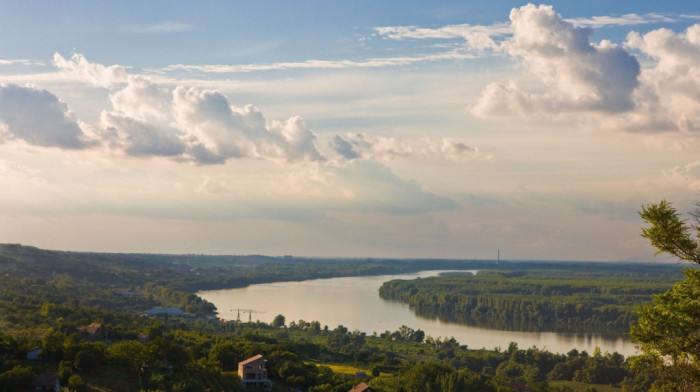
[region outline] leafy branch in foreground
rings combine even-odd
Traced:
[[[680,391],[697,391],[700,387],[700,270],[688,268],[684,272],[685,280],[676,283],[672,289],[663,294],[655,295],[652,304],[643,306],[638,309],[638,324],[631,328],[630,334],[635,341],[641,344],[643,355],[638,358],[639,366],[656,369],[661,379],[655,384],[648,386],[648,390],[653,391],[675,390]],[[655,204],[649,204],[641,209],[640,216],[651,226],[642,230],[642,236],[649,239],[652,245],[658,249],[658,253],[667,253],[681,260],[700,264],[700,247],[698,232],[700,221],[700,211],[696,203],[696,211],[692,215],[695,219],[695,225],[687,225],[675,208],[665,201]]]
[[[651,225],[649,228],[643,228],[641,235],[650,240],[652,246],[656,247],[658,250],[655,254],[667,253],[681,260],[700,264],[700,247],[697,241],[690,236],[694,230],[697,234],[698,223],[693,226],[688,226],[684,220],[681,220],[680,215],[674,207],[666,201],[662,201],[658,204],[650,204],[643,206],[640,215],[644,221]],[[693,214],[697,222],[700,217],[700,209],[696,208],[696,210]]]

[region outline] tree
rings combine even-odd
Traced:
[[[82,392],[87,390],[87,385],[80,375],[75,374],[70,376],[68,380],[68,384],[72,390],[78,392]]]
[[[638,360],[656,368],[661,379],[665,381],[665,387],[680,391],[692,391],[700,389],[700,271],[693,269],[686,269],[683,273],[685,280],[676,283],[671,290],[659,295],[654,295],[653,303],[638,308],[638,323],[631,328],[630,334],[635,341],[641,344],[643,356]],[[669,203],[663,201],[658,204],[649,204],[641,209],[640,216],[651,226],[642,230],[642,236],[650,240],[651,244],[658,249],[658,253],[667,253],[681,260],[700,264],[700,245],[698,232],[700,228],[700,204],[696,204],[696,208],[692,215],[694,219],[694,224],[689,225]]]
[[[692,226],[687,225],[675,208],[669,203],[664,200],[657,204],[650,204],[643,206],[639,216],[652,226],[642,229],[642,236],[650,240],[652,246],[656,247],[658,250],[655,254],[667,253],[684,261],[688,261],[700,264],[700,245],[697,240],[692,238],[691,233],[695,231],[695,237],[698,238],[698,230],[700,227],[700,203],[696,203],[695,211],[691,213],[695,222]]]
[[[639,319],[637,325],[633,326],[630,333],[634,340],[640,344],[648,362],[656,364],[661,376],[672,383],[677,384],[677,390],[700,390],[700,270],[687,269],[683,272],[686,279],[675,284],[672,289],[663,294],[655,295],[653,304],[641,307],[638,312]]]
[[[237,360],[240,356],[239,352],[233,344],[229,341],[221,341],[214,345],[209,352],[209,358],[218,364],[222,370],[227,371],[236,369],[237,364]]]
[[[5,372],[0,374],[0,391],[3,392],[5,391],[10,392],[26,390],[30,390],[33,386],[34,382],[34,376],[30,367],[17,365],[13,368]]]
[[[285,326],[285,320],[286,320],[284,316],[280,314],[278,314],[273,320],[270,324],[272,327],[276,328],[280,328]]]
[[[134,373],[138,375],[140,385],[143,385],[143,377],[142,370],[147,363],[145,350],[143,345],[136,341],[132,340],[130,341],[120,341],[111,346],[108,351],[108,358],[113,361],[124,366]]]

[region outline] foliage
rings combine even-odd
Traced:
[[[279,314],[273,319],[273,321],[269,324],[274,328],[280,328],[285,326],[285,318],[283,315]]]
[[[635,360],[636,376],[624,388],[629,391],[637,390],[636,386],[643,382],[650,391],[676,390],[681,391],[694,391],[700,389],[700,271],[693,269],[686,269],[683,273],[685,279],[675,284],[672,288],[663,294],[655,295],[652,304],[638,307],[639,322],[631,329],[630,334],[636,342],[641,344],[643,355]],[[695,223],[690,225],[685,221],[673,206],[665,201],[655,204],[649,204],[643,207],[640,215],[650,226],[642,230],[642,236],[650,240],[652,246],[657,247],[658,253],[666,253],[681,260],[700,264],[700,245],[698,232],[700,221],[700,209],[696,206],[695,212],[691,214],[695,219]],[[654,371],[659,378],[649,377],[650,371]]]
[[[651,225],[650,227],[642,229],[642,236],[650,240],[652,246],[658,249],[657,254],[663,253],[667,253],[684,261],[688,261],[700,264],[700,246],[697,241],[692,238],[691,232],[698,229],[700,214],[698,208],[693,215],[696,219],[696,224],[692,226],[688,226],[674,207],[666,201],[662,201],[658,204],[650,204],[643,206],[640,215],[644,221]]]
[[[635,318],[635,305],[647,302],[652,294],[662,292],[671,286],[671,281],[677,279],[678,268],[661,268],[666,274],[661,280],[658,275],[651,278],[648,274],[649,270],[637,266],[599,265],[594,269],[573,265],[568,269],[512,271],[482,271],[475,275],[450,275],[410,280],[397,280],[385,282],[380,289],[380,294],[383,298],[396,300],[407,303],[420,315],[490,328],[537,331],[623,333],[628,331]]]
[[[33,387],[34,377],[31,368],[26,366],[18,365],[3,373],[0,373],[0,391],[13,392],[18,391],[29,390]]]
[[[300,389],[311,392],[345,392],[362,380],[379,392],[410,391],[508,391],[504,385],[517,380],[538,391],[546,391],[549,380],[579,380],[617,382],[623,377],[630,386],[636,381],[658,383],[649,367],[631,367],[620,355],[571,351],[566,356],[532,348],[522,350],[512,343],[507,350],[467,350],[451,337],[432,337],[405,325],[376,337],[342,326],[321,328],[320,321],[290,321],[286,328],[276,328],[264,323],[223,322],[202,317],[210,312],[213,306],[187,290],[223,284],[247,284],[259,281],[330,275],[412,271],[431,266],[438,268],[494,267],[490,262],[437,261],[337,260],[307,260],[282,258],[93,254],[48,251],[13,245],[0,245],[0,392],[8,385],[24,390],[34,375],[47,370],[57,373],[62,384],[74,390],[169,391],[216,391],[237,392],[241,389],[235,371],[239,361],[261,353],[268,359],[268,372],[278,390]],[[500,263],[508,266],[510,272],[499,272],[505,278],[525,277],[548,265],[554,281],[571,272],[571,263]],[[158,306],[178,306],[191,313],[191,317],[142,317],[143,310]],[[26,350],[42,345],[42,361],[27,361]],[[657,269],[635,266],[637,275],[659,276]],[[620,276],[628,273],[629,267],[614,266],[603,273]],[[91,334],[83,328],[92,323],[101,323],[104,333]],[[367,376],[359,378],[340,369],[363,368]],[[605,290],[627,290],[610,284]],[[578,263],[576,268],[591,269]],[[278,271],[291,273],[283,277]]]
[[[668,381],[677,385],[678,390],[695,390],[700,389],[700,271],[688,269],[684,273],[686,279],[675,284],[672,289],[662,294],[655,296],[653,304],[640,307],[639,312],[639,323],[631,329],[630,335],[640,344],[645,356],[650,357],[649,360]]]

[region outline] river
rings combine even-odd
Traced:
[[[379,334],[388,330],[393,332],[403,325],[423,330],[428,337],[453,337],[462,345],[466,345],[471,349],[493,349],[499,347],[506,350],[510,342],[516,342],[521,349],[535,347],[563,354],[574,348],[592,353],[597,346],[604,352],[618,352],[626,356],[637,353],[636,346],[624,338],[611,338],[598,334],[580,333],[526,332],[487,329],[419,317],[405,304],[384,300],[379,297],[378,290],[383,282],[394,279],[410,279],[433,276],[445,271],[424,271],[417,273],[407,274],[321,279],[296,282],[282,282],[252,285],[242,288],[198,292],[199,296],[213,303],[218,308],[221,319],[236,320],[239,316],[242,321],[255,320],[270,322],[278,314],[284,315],[288,324],[293,320],[318,321],[332,329],[341,324],[351,331],[357,329],[370,335],[375,332]],[[240,308],[254,310],[253,314],[235,311]]]

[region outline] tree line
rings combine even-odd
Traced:
[[[676,266],[658,267],[663,272],[652,278],[631,269],[624,271],[609,271],[603,264],[599,270],[581,269],[572,264],[571,269],[503,271],[480,271],[477,275],[454,274],[409,280],[395,280],[384,282],[379,291],[381,298],[408,303],[420,316],[431,317],[494,329],[567,332],[590,332],[622,335],[636,322],[635,308],[651,300],[652,295],[666,291],[681,274]]]

